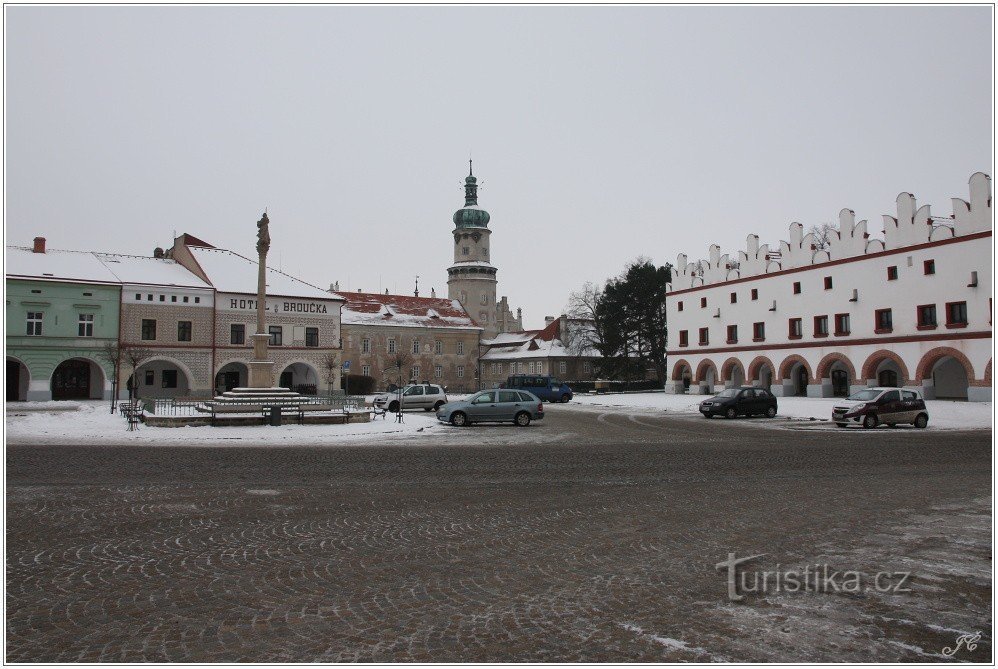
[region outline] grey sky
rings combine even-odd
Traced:
[[[850,207],[878,233],[898,191],[908,190],[937,214],[950,215],[949,197],[965,197],[969,175],[992,170],[992,8],[786,8],[390,8],[386,7],[100,8],[8,7],[6,11],[6,243],[28,244],[35,235],[47,236],[51,247],[149,254],[176,230],[251,255],[256,221],[265,206],[271,214],[272,263],[316,285],[410,292],[417,273],[423,290],[446,294],[446,268],[452,259],[451,214],[462,204],[469,149],[483,186],[479,203],[491,212],[492,260],[499,268],[499,293],[524,310],[527,326],[562,310],[569,293],[587,280],[601,281],[639,254],[674,263],[678,251],[701,258],[712,241],[733,252],[752,231],[769,243],[785,237],[788,224],[833,221],[842,207]]]

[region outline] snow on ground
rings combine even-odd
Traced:
[[[453,428],[439,424],[432,412],[406,412],[404,424],[395,423],[392,415],[369,422],[340,425],[308,425],[286,424],[281,426],[185,427],[174,428],[141,426],[137,430],[129,432],[125,421],[118,412],[111,415],[107,401],[82,401],[73,403],[47,402],[49,412],[26,408],[26,403],[6,403],[6,443],[29,444],[71,443],[76,444],[102,444],[111,441],[118,444],[152,444],[197,446],[227,444],[239,446],[292,444],[297,445],[326,445],[332,443],[384,443],[400,439],[410,441],[414,438]],[[68,404],[78,407],[76,411],[65,411]]]
[[[661,392],[606,394],[577,394],[572,401],[577,409],[603,408],[665,411],[671,413],[697,415],[699,403],[710,396],[669,394]],[[993,407],[991,402],[969,402],[930,400],[925,403],[930,417],[929,428],[948,429],[992,429]],[[778,397],[778,418],[830,421],[832,407],[843,402],[843,398],[824,398]]]

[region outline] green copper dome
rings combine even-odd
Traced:
[[[477,180],[471,171],[471,162],[469,159],[469,175],[465,180],[466,201],[464,207],[456,211],[452,218],[456,227],[487,227],[490,217],[488,212],[478,206],[477,197]]]

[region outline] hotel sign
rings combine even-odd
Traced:
[[[267,298],[266,303],[266,312],[282,315],[327,315],[331,312],[328,304],[317,300],[307,300],[291,298]],[[219,296],[217,305],[220,310],[228,311],[255,312],[257,308],[257,299],[241,296]],[[333,313],[337,313],[334,308]]]

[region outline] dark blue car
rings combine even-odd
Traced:
[[[553,377],[540,375],[510,375],[502,388],[528,391],[542,400],[550,402],[569,402],[573,397],[573,392],[569,386]]]

